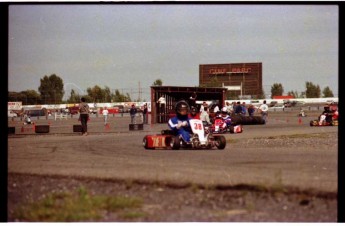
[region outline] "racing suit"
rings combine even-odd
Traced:
[[[228,115],[224,115],[226,116],[222,116],[222,119],[224,123],[222,127],[225,128],[230,126],[231,124],[231,117]]]
[[[190,127],[189,120],[191,118],[185,117],[180,117],[176,116],[170,119],[169,118],[168,124],[169,128],[175,132],[182,137],[183,140],[188,143],[190,142],[190,133],[192,132]]]

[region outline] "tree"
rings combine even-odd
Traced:
[[[33,90],[25,90],[27,91],[15,92],[9,92],[8,97],[8,101],[13,102],[22,102],[23,105],[33,105],[41,103],[40,95],[37,91]]]
[[[289,96],[293,96],[294,98],[298,98],[299,96],[298,92],[296,91],[290,91],[286,94]]]
[[[104,98],[104,93],[102,89],[102,88],[97,85],[96,85],[92,88],[87,88],[87,90],[88,96],[92,99],[88,101],[91,102],[97,103],[104,102],[102,101]]]
[[[80,95],[75,93],[74,89],[72,89],[70,95],[69,100],[68,98],[67,103],[79,103],[80,101],[81,96]]]
[[[38,89],[40,93],[42,102],[44,104],[58,104],[62,103],[62,99],[64,95],[64,86],[63,81],[61,78],[54,74],[53,74],[48,77],[46,74],[43,78],[44,79],[40,79],[40,86]]]
[[[305,95],[306,93],[306,98],[320,98],[321,94],[321,91],[319,85],[315,85],[311,82],[306,82],[306,88]]]
[[[283,87],[281,83],[274,83],[271,88],[271,97],[278,96],[282,96],[284,91]]]
[[[131,101],[130,95],[128,93],[125,95],[121,94],[119,90],[117,88],[115,91],[115,94],[113,98],[114,102],[127,102]]]
[[[153,86],[162,86],[163,83],[161,79],[158,79],[154,81]]]
[[[332,91],[328,86],[324,88],[322,92],[323,93],[323,97],[334,97],[334,96]]]

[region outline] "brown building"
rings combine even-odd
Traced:
[[[175,112],[175,104],[180,100],[186,100],[188,103],[191,96],[195,91],[197,95],[196,101],[207,101],[214,100],[222,106],[224,105],[226,90],[225,88],[218,87],[189,87],[167,86],[151,86],[151,124],[160,123],[166,123],[172,116]],[[157,102],[162,95],[165,100],[165,104],[161,105]]]
[[[227,96],[241,96],[247,99],[252,98],[258,98],[262,93],[262,63],[230,63],[228,64],[207,64],[199,65],[199,86],[206,87],[223,87],[221,86],[228,87]]]

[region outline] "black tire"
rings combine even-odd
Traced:
[[[333,120],[331,123],[332,126],[338,126],[338,120]]]
[[[180,138],[177,136],[173,137],[172,136],[170,143],[170,147],[174,150],[178,150],[180,147]]]
[[[156,149],[148,146],[148,141],[146,135],[143,139],[143,145],[145,149],[150,149],[151,150]]]
[[[217,136],[215,137],[216,143],[216,147],[219,149],[224,149],[226,146],[226,140],[224,136]]]
[[[50,126],[48,125],[36,125],[35,128],[35,133],[49,133],[49,130]]]
[[[234,133],[234,126],[232,124],[229,128],[229,132],[231,133]]]
[[[318,125],[318,121],[314,120],[313,120],[311,121],[310,122],[310,126],[317,126]]]

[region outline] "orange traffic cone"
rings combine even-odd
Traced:
[[[299,116],[298,122],[300,126],[302,124],[302,120]]]

